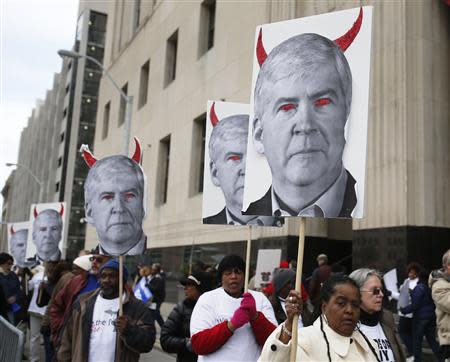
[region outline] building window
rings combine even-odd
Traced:
[[[119,117],[118,126],[121,126],[125,121],[126,106],[126,102],[124,98],[121,96],[120,95],[120,100]],[[126,95],[128,95],[127,91],[128,85],[128,83],[126,83],[122,88],[123,93]]]
[[[216,0],[204,0],[201,6],[200,22],[199,45],[199,57],[201,56],[214,46],[214,42],[215,22]]]
[[[66,118],[67,114],[67,109],[66,107],[63,111],[63,118]]]
[[[134,10],[133,33],[139,27],[140,23],[141,4],[141,0],[134,0]]]
[[[165,81],[165,86],[169,85],[175,79],[176,73],[177,54],[178,36],[178,28],[170,37],[167,41],[166,50],[166,58]]]
[[[62,157],[59,157],[57,161],[57,167],[61,167],[62,163]]]
[[[150,61],[148,60],[141,68],[140,75],[139,96],[138,104],[138,108],[140,108],[146,104],[147,102],[148,93],[149,77],[149,71]]]
[[[108,135],[109,124],[110,114],[110,102],[109,102],[104,106],[103,121],[102,136],[102,140],[106,138]]]
[[[190,184],[190,195],[193,196],[199,193],[203,192],[204,165],[205,145],[206,123],[206,113],[205,113],[195,119],[194,120],[193,128],[192,147]]]
[[[170,135],[160,141],[159,145],[159,149],[158,172],[159,172],[158,179],[158,188],[157,195],[155,199],[156,203],[160,205],[167,203],[168,183],[169,172],[170,150]]]
[[[60,182],[57,182],[55,186],[55,192],[58,192],[60,188]]]
[[[61,132],[60,139],[60,143],[64,142],[65,135],[64,131],[62,134]]]

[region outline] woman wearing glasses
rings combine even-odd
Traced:
[[[396,329],[392,313],[382,308],[383,293],[381,273],[373,269],[361,268],[352,272],[350,276],[356,283],[360,289],[361,296],[359,328],[365,335],[373,340],[378,345],[379,357],[381,361],[397,362],[406,361],[406,355],[402,344]]]

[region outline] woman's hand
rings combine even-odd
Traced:
[[[283,325],[282,332],[280,336],[280,341],[287,344],[291,338],[292,331],[293,327],[293,320],[295,315],[299,316],[302,310],[302,302],[301,293],[294,290],[291,290],[285,302],[286,312],[287,318]]]

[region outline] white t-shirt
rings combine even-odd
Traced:
[[[369,338],[375,342],[378,346],[379,354],[378,356],[380,361],[385,362],[395,362],[394,355],[390,343],[386,337],[380,323],[375,326],[369,326],[362,324],[360,326],[360,330]]]
[[[222,287],[201,295],[195,306],[191,317],[190,328],[191,336],[199,332],[213,327],[225,321],[229,321],[234,313],[240,306],[242,298],[234,298],[227,294]],[[257,361],[261,352],[261,348],[258,344],[253,333],[250,322],[237,329],[224,345],[214,352],[203,356],[199,356],[198,362],[217,361],[222,361],[226,362],[235,361],[244,361],[246,362]],[[271,305],[268,299],[260,292],[249,290],[255,299],[256,309],[264,314],[266,318],[276,326],[278,325]]]
[[[119,298],[111,299],[105,299],[99,294],[97,297],[94,308],[91,327],[91,332],[89,350],[89,362],[105,362],[109,361],[113,362],[115,358],[116,336],[116,327],[113,325],[118,315],[119,305]]]

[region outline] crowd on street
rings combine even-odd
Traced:
[[[175,305],[165,321],[160,310],[166,295],[166,274],[159,263],[139,263],[134,281],[119,260],[91,251],[82,251],[73,262],[63,261],[47,262],[28,268],[17,268],[10,253],[0,253],[0,314],[5,320],[24,332],[28,340],[25,358],[31,361],[138,361],[141,354],[151,351],[157,337],[158,324],[161,349],[177,355],[177,361],[288,361],[292,346],[293,328],[297,329],[297,361],[422,361],[424,338],[437,362],[449,361],[450,355],[450,248],[442,257],[442,268],[429,272],[416,262],[409,263],[405,269],[407,277],[395,292],[386,288],[382,272],[369,268],[358,268],[347,275],[343,266],[329,265],[327,254],[317,255],[317,267],[308,278],[302,279],[300,292],[295,290],[296,275],[295,262],[282,261],[273,272],[271,283],[263,288],[256,287],[252,275],[248,290],[244,290],[246,264],[239,255],[226,255],[217,266],[196,262],[189,273],[178,282],[184,289],[184,299]],[[388,308],[393,302],[397,309]]]

